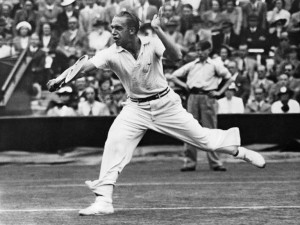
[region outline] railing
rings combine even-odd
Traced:
[[[24,71],[20,71],[20,70],[24,64],[24,62],[26,62],[28,66],[29,62],[30,61],[25,61],[26,59],[27,48],[26,50],[25,48],[18,58],[17,62],[16,62],[8,76],[1,88],[0,93],[0,105],[4,107],[12,94],[16,85],[23,75]],[[19,70],[21,73],[20,75],[18,72]],[[14,86],[12,85],[13,83],[14,85]]]

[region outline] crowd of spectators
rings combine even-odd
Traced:
[[[141,21],[140,35],[156,37],[149,23],[161,6],[163,10],[162,26],[168,36],[176,42],[183,54],[183,60],[178,64],[163,58],[165,74],[171,73],[176,69],[198,57],[195,48],[195,43],[201,41],[209,41],[212,45],[211,58],[226,66],[232,75],[233,83],[219,100],[219,113],[288,113],[293,112],[300,113],[300,63],[299,59],[300,39],[300,1],[295,0],[145,0],[9,0],[0,0],[0,58],[13,57],[25,50],[32,59],[29,68],[34,96],[32,107],[36,109],[41,108],[42,114],[59,116],[74,115],[117,115],[122,108],[122,103],[127,98],[125,91],[120,82],[112,71],[100,70],[78,80],[68,87],[62,89],[49,99],[47,107],[40,107],[41,92],[46,91],[46,84],[48,80],[54,78],[75,62],[82,55],[86,54],[91,57],[99,51],[113,44],[109,26],[114,15],[123,10],[129,11],[136,14]],[[184,106],[187,93],[178,87],[169,80],[170,86],[181,95]]]

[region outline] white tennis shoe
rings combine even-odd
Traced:
[[[83,216],[96,215],[105,215],[114,213],[114,209],[112,203],[113,202],[106,201],[102,196],[98,196],[93,204],[92,204],[88,207],[79,211],[79,215]]]
[[[243,147],[239,147],[238,149],[239,151],[238,156],[237,154],[236,158],[241,159],[259,168],[264,168],[266,164],[266,163],[262,155],[254,151],[247,149]]]

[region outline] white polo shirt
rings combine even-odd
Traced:
[[[89,60],[98,68],[101,69],[110,69],[119,77],[128,95],[133,98],[145,98],[164,90],[168,85],[165,77],[163,73],[162,60],[162,56],[165,50],[164,46],[160,40],[156,38],[143,37],[139,37],[141,41],[141,47],[139,55],[137,59],[134,58],[132,54],[120,46],[114,44],[108,48],[99,52]]]

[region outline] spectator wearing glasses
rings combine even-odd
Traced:
[[[96,97],[96,92],[94,88],[89,86],[85,90],[86,101],[79,102],[78,107],[78,115],[85,116],[109,116],[110,114],[109,110],[105,103],[103,103],[97,100]]]

